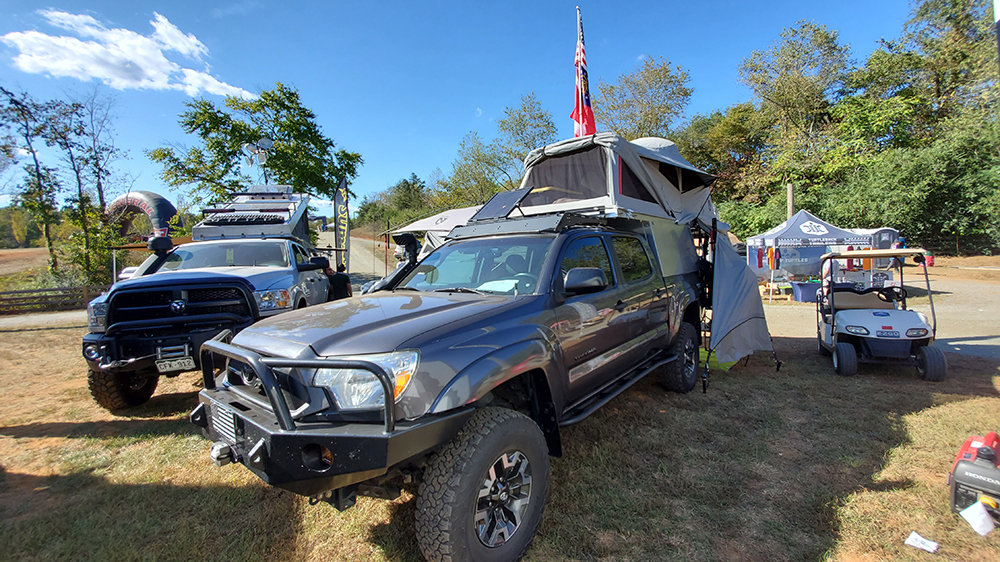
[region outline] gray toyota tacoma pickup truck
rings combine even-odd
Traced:
[[[224,333],[201,348],[204,386],[191,419],[213,443],[210,454],[217,465],[238,461],[267,483],[344,510],[360,495],[392,499],[409,485],[417,491],[416,535],[421,549],[428,560],[517,560],[526,552],[540,523],[549,484],[549,456],[561,455],[560,428],[579,422],[647,374],[655,372],[666,389],[687,393],[696,383],[700,333],[699,273],[664,277],[648,225],[636,220],[563,213],[511,219],[485,220],[454,229],[448,241],[418,263],[412,260],[375,292],[262,320],[230,339]]]

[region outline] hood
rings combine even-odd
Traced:
[[[512,301],[514,297],[402,291],[398,292],[380,292],[336,301],[282,314],[263,320],[240,332],[233,343],[267,354],[285,357],[303,357],[309,355],[307,348],[319,356],[348,355],[387,352],[415,342],[408,341],[444,326],[454,325],[457,330],[465,321],[481,315],[495,312],[497,307]]]
[[[249,283],[252,290],[263,290],[273,288],[287,288],[291,283],[287,281],[291,279],[289,268],[241,266],[237,267],[186,269],[177,271],[163,271],[148,275],[121,281],[114,285],[115,291],[139,286],[146,287],[162,285],[173,286],[181,284],[232,282]],[[279,285],[286,281],[282,287],[273,287]]]

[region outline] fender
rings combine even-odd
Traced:
[[[550,343],[542,339],[534,338],[504,347],[484,356],[471,364],[458,373],[441,393],[429,410],[431,414],[439,414],[477,401],[494,388],[526,372],[536,369],[551,372],[553,352]]]

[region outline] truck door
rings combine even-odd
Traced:
[[[636,236],[612,236],[612,246],[617,267],[619,272],[621,288],[623,292],[623,300],[627,305],[623,312],[628,322],[635,351],[641,354],[654,344],[655,336],[668,333],[667,317],[669,300],[667,299],[662,276],[655,274],[649,255],[643,243]]]
[[[589,294],[569,296],[560,304],[556,306],[553,329],[559,339],[568,375],[568,400],[573,402],[590,394],[615,375],[616,351],[629,340],[630,327],[621,323],[623,304],[622,295],[612,268],[605,237],[597,234],[577,238],[566,245],[559,262],[559,270],[555,281],[554,294],[563,295],[562,284],[566,272],[575,267],[594,267],[602,270],[608,283],[604,290]]]
[[[324,271],[318,270],[296,270],[297,282],[306,298],[307,307],[318,304],[326,301],[329,288],[329,280]],[[301,264],[310,264],[310,259],[309,254],[304,248],[297,244],[292,243],[294,258],[295,262]]]

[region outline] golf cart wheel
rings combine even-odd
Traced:
[[[831,351],[826,348],[822,343],[822,338],[820,333],[818,330],[817,335],[817,350],[820,356],[827,357],[831,356]]]
[[[489,407],[476,410],[460,433],[433,457],[425,471],[417,496],[415,529],[419,547],[427,560],[432,562],[487,561],[516,561],[521,559],[531,545],[541,519],[547,494],[549,471],[548,449],[542,432],[534,421],[519,412],[504,408]]]
[[[148,401],[157,388],[159,376],[155,374],[143,373],[88,370],[88,386],[94,400],[101,406],[110,412],[140,405]]]
[[[687,393],[693,389],[698,379],[697,372],[700,355],[697,343],[697,329],[689,323],[683,322],[680,327],[675,342],[669,351],[678,358],[660,368],[660,381],[662,386],[669,391],[681,393]]]
[[[837,342],[833,352],[833,363],[836,374],[847,377],[853,376],[857,373],[858,361],[856,350],[852,344],[844,342]]]
[[[946,377],[947,371],[947,366],[946,359],[943,352],[937,348],[925,346],[919,349],[917,355],[917,371],[923,380],[935,382],[943,381]]]

